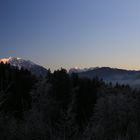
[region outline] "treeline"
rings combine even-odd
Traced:
[[[5,64],[1,63],[0,66],[0,108],[1,112],[5,113],[9,113],[12,114],[17,117],[22,117],[23,112],[31,108],[31,102],[32,98],[30,94],[29,93],[33,87],[34,82],[35,84],[36,79],[35,77],[31,75],[31,74],[28,70],[24,70],[22,67],[20,71],[17,67],[13,67],[9,65],[11,64]]]
[[[34,76],[28,71],[23,69],[19,69],[6,64],[1,63],[0,66],[0,135],[0,139],[5,140],[140,140],[140,91],[138,90],[133,90],[127,85],[119,85],[117,82],[116,85],[112,85],[112,83],[106,84],[103,80],[96,77],[92,79],[80,78],[77,74],[73,74],[69,75],[65,69],[58,70],[51,73],[49,70],[47,77],[40,79]]]

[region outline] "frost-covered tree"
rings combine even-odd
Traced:
[[[90,123],[88,130],[88,134],[89,138],[93,138],[95,140],[110,140],[115,139],[119,137],[120,138],[139,139],[140,137],[139,131],[140,129],[140,122],[139,120],[140,114],[139,107],[140,109],[140,104],[138,100],[139,99],[133,98],[130,96],[126,95],[119,93],[121,94],[113,95],[106,95],[106,96],[99,99],[95,107],[95,111],[94,115],[91,120]]]
[[[78,134],[78,126],[75,119],[75,113],[73,111],[73,102],[72,102],[67,109],[63,109],[63,107],[60,111],[60,117],[56,123],[56,130],[55,128],[57,137],[59,140],[77,140]]]

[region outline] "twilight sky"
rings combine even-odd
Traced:
[[[83,67],[106,66],[130,69],[140,69],[140,0],[0,0],[0,57],[16,56],[31,60],[37,63],[53,70],[61,67],[68,68],[77,66],[78,67]]]

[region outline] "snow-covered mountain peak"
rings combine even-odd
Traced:
[[[42,75],[40,76],[46,75],[47,69],[45,69],[45,68],[41,66],[36,64],[33,62],[32,61],[23,59],[19,57],[11,57],[11,56],[7,58],[2,58],[0,59],[0,63],[3,62],[4,64],[7,63],[11,65],[19,68],[19,69],[23,68],[28,70],[32,72],[34,74],[39,76]]]
[[[0,62],[7,63],[9,63],[13,61],[17,61],[22,59],[18,57],[13,57],[11,56],[7,58],[2,58],[1,57]]]
[[[11,56],[7,59],[12,60],[21,60],[21,58],[17,57],[13,57]]]
[[[79,73],[88,71],[97,69],[98,68],[100,67],[95,67],[85,68],[73,67],[75,68],[71,68],[69,71],[69,73]]]
[[[0,63],[3,62],[4,64],[10,62],[8,61],[12,58],[10,57],[8,58],[2,58],[0,59]]]

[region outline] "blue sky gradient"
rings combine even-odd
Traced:
[[[53,70],[62,67],[69,69],[71,67],[83,67],[106,66],[130,69],[140,69],[140,54],[139,56],[140,48],[140,0],[0,0],[0,57],[4,57],[15,56],[20,57],[31,60],[35,62]]]

